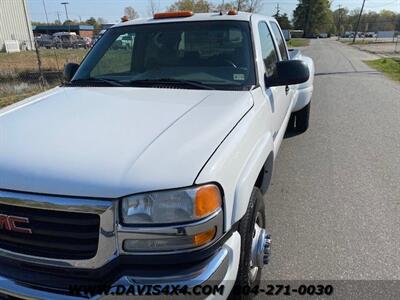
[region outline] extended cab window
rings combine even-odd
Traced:
[[[237,90],[247,90],[255,84],[255,71],[252,46],[250,35],[250,28],[248,22],[236,21],[216,21],[212,22],[183,22],[150,24],[116,27],[108,30],[95,46],[80,67],[74,79],[79,82],[96,79],[117,82],[122,85],[131,86],[156,83],[159,85],[161,81],[169,82],[170,85],[182,83],[196,83],[198,87],[204,86],[216,89]]]
[[[278,59],[273,40],[272,36],[265,22],[260,22],[258,26],[259,30],[261,46],[262,51],[262,55],[265,67],[265,70],[268,77],[273,75],[275,70]]]
[[[275,22],[270,22],[271,27],[275,37],[278,44],[278,47],[283,61],[284,60],[288,60],[288,56],[286,48],[285,42],[282,36],[281,31],[278,26]]]

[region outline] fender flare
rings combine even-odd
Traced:
[[[234,203],[233,207],[231,224],[233,224],[241,219],[244,215],[247,209],[250,197],[254,186],[260,184],[259,188],[265,193],[269,185],[272,174],[273,160],[274,162],[273,142],[271,133],[267,133],[256,145],[253,149],[246,164],[241,173],[235,189]],[[261,172],[267,172],[267,176],[264,176],[260,179]]]

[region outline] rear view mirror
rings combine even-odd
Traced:
[[[79,64],[73,63],[69,63],[65,65],[63,74],[64,80],[68,82],[72,79],[79,67]]]
[[[265,80],[267,87],[278,86],[282,86],[298,84],[306,82],[309,78],[310,74],[309,73],[309,69],[306,63],[300,60],[288,60],[284,61],[281,61],[276,64],[276,69],[274,75],[265,78]]]

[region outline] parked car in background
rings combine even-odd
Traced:
[[[88,48],[92,47],[93,43],[93,39],[92,39],[89,37],[83,37],[83,40],[84,38],[86,44],[86,48]]]
[[[37,47],[42,48],[50,48],[55,47],[55,44],[53,36],[46,34],[42,34],[42,35],[35,37],[35,40]]]
[[[56,48],[75,48],[73,49],[80,48],[87,48],[89,47],[85,39],[73,32],[58,32],[60,33],[56,33],[53,35],[55,43],[54,41],[54,43]]]
[[[376,36],[375,32],[366,32],[365,35],[366,38],[372,38],[376,37]]]

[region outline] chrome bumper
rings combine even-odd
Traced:
[[[122,277],[111,286],[115,289],[119,286],[128,287],[138,285],[174,285],[187,286],[189,290],[196,285],[216,285],[222,282],[228,270],[229,264],[230,263],[229,254],[230,248],[225,245],[208,261],[208,263],[198,270],[182,274],[178,276],[173,275],[161,278],[145,277],[130,277],[126,276]],[[16,297],[22,299],[36,300],[43,299],[62,300],[103,299],[108,299],[112,298],[113,288],[109,291],[108,295],[100,295],[92,297],[85,297],[83,294],[82,297],[73,296],[49,292],[37,289],[26,284],[17,282],[0,276],[0,296],[7,296]],[[149,300],[149,296],[142,296],[145,297]]]

